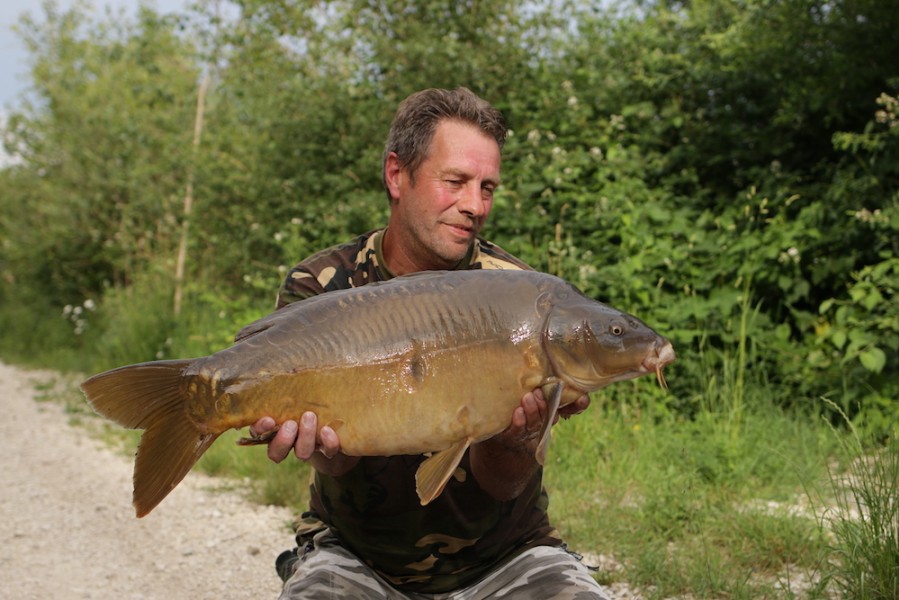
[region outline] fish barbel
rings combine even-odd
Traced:
[[[541,433],[536,459],[543,463],[555,411],[584,394],[616,382],[654,372],[663,387],[662,368],[676,359],[670,343],[636,318],[593,300],[557,277],[533,271],[473,270],[419,273],[353,289],[331,292],[293,303],[241,329],[233,346],[206,357],[141,363],[103,372],[84,381],[81,387],[95,411],[125,427],[145,430],[135,457],[133,501],[138,518],[147,514],[175,487],[222,432],[248,426],[267,414],[280,423],[312,411],[338,434],[342,453],[357,456],[385,456],[434,452],[416,472],[416,485],[422,505],[439,495],[467,448],[506,429],[524,394],[539,387],[548,401],[549,415]]]

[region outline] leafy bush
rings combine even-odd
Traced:
[[[452,2],[429,0],[373,11],[367,3],[345,0],[320,13],[314,6],[277,7],[252,2],[235,22],[181,21],[142,10],[135,22],[119,19],[92,30],[80,8],[24,20],[22,30],[34,56],[34,103],[13,112],[3,140],[22,160],[0,171],[0,277],[6,322],[56,323],[43,346],[31,340],[5,340],[4,346],[19,355],[82,348],[86,337],[66,336],[66,323],[40,318],[91,299],[100,309],[88,334],[105,362],[210,351],[226,344],[239,326],[269,310],[281,273],[308,253],[384,223],[388,209],[379,185],[381,144],[398,100],[425,85],[469,85],[503,109],[513,130],[505,150],[503,180],[487,235],[534,266],[565,277],[590,295],[636,314],[673,340],[680,359],[670,370],[671,396],[652,395],[661,413],[697,414],[712,388],[738,405],[747,386],[765,385],[776,405],[788,408],[832,397],[862,426],[889,436],[896,414],[895,270],[899,159],[896,94],[899,15],[886,0],[832,3],[825,12],[818,1],[624,5],[607,12],[585,2],[571,2],[576,19],[560,20],[551,3],[474,5],[465,19]],[[187,307],[176,323],[167,310],[173,259],[184,225],[189,225]],[[213,74],[199,145],[192,146],[200,59]],[[189,182],[196,201],[188,224],[182,207]]]

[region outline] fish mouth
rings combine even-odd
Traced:
[[[661,348],[656,348],[655,352],[651,352],[646,355],[642,362],[642,367],[648,372],[655,372],[659,386],[668,391],[668,386],[663,374],[662,369],[676,360],[676,355],[670,342],[666,341]]]
[[[584,378],[574,377],[570,373],[561,377],[566,383],[577,389],[587,392],[598,390],[613,383],[633,379],[654,372],[658,382],[663,389],[668,390],[668,386],[661,369],[677,360],[671,342],[665,340],[649,350],[640,363],[635,364],[631,368],[618,372],[597,373],[597,378],[588,377]]]

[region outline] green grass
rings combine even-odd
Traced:
[[[824,517],[829,520],[833,538],[830,559],[832,581],[843,597],[861,600],[883,600],[899,598],[899,442],[893,440],[875,453],[865,453],[861,442],[856,436],[844,437],[843,458],[849,463],[848,468],[831,476],[831,489],[834,501]]]
[[[614,555],[624,566],[624,578],[663,597],[691,594],[700,597],[779,597],[773,585],[796,569],[810,574],[819,569],[828,543],[813,513],[789,510],[803,498],[803,490],[826,479],[826,457],[835,449],[831,431],[807,417],[786,414],[770,405],[744,409],[738,435],[732,434],[730,414],[703,412],[694,419],[647,418],[644,412],[606,404],[598,396],[589,411],[556,427],[546,478],[551,497],[550,514],[565,538],[580,553]]]
[[[198,469],[210,475],[226,477],[240,482],[244,492],[251,498],[260,503],[289,507],[298,513],[305,511],[308,501],[308,489],[310,481],[310,469],[306,464],[290,456],[280,464],[276,464],[267,459],[265,446],[240,447],[235,442],[247,432],[229,431],[222,435],[203,456],[197,465]]]

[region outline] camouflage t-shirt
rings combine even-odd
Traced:
[[[307,530],[315,528],[317,519],[329,526],[342,543],[393,585],[407,592],[439,593],[458,589],[477,581],[504,561],[529,548],[540,545],[558,545],[562,543],[557,531],[549,524],[547,513],[548,498],[542,484],[542,469],[538,470],[520,497],[500,503],[483,491],[470,471],[467,451],[457,470],[440,496],[426,506],[421,506],[415,488],[415,471],[426,456],[363,457],[351,471],[337,478],[315,473],[310,500],[311,516],[300,525]],[[324,250],[296,265],[288,274],[279,292],[277,307],[329,291],[356,287],[394,277],[384,263],[381,245],[384,229],[371,231],[347,243]],[[524,263],[487,241],[479,239],[457,268],[464,269],[530,269]]]

